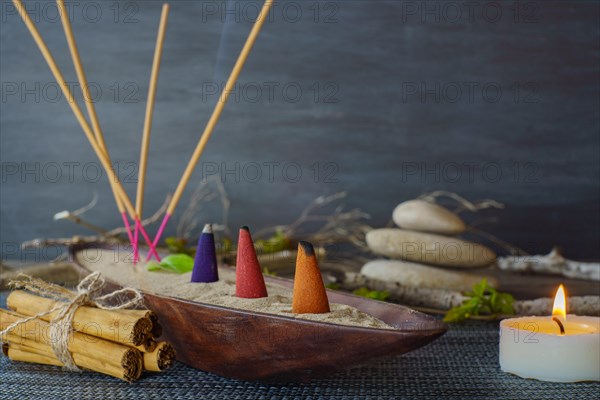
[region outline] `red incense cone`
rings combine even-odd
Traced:
[[[256,254],[252,238],[248,227],[244,226],[239,231],[238,247],[236,267],[236,296],[242,298],[256,298],[267,297],[267,292],[262,272]]]
[[[292,312],[299,314],[308,313],[317,314],[330,312],[329,302],[318,264],[312,244],[304,241],[300,241],[297,254],[296,267],[293,291]]]

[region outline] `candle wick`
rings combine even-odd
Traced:
[[[556,317],[554,317],[551,319],[555,322],[556,322],[560,329],[560,333],[561,335],[565,335],[565,330],[564,326],[560,320]]]

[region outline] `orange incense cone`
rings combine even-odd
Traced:
[[[325,288],[312,244],[301,240],[298,247],[293,293],[292,312],[300,314],[305,313],[310,313],[317,314],[330,312],[329,302],[327,296]]]
[[[252,238],[248,227],[244,226],[239,231],[238,247],[236,267],[236,296],[242,298],[258,298],[267,297],[267,292],[262,272],[256,254]]]

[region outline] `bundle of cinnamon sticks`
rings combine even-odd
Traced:
[[[95,371],[130,382],[139,379],[143,371],[161,371],[171,366],[175,358],[174,348],[168,343],[155,340],[163,333],[155,313],[149,310],[105,310],[93,307],[81,306],[75,311],[72,323],[73,332],[68,341],[68,349],[75,364],[79,367]],[[5,343],[2,349],[3,354],[12,360],[62,366],[51,345],[56,338],[52,337],[49,322],[55,317],[56,311],[24,323],[9,332],[3,339]],[[0,309],[0,330],[5,329],[12,324],[23,319],[51,310],[57,305],[57,301],[18,290],[11,293],[7,299],[7,305],[10,310]]]

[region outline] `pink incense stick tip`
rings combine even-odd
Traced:
[[[131,244],[133,247],[134,239],[132,235],[131,228],[129,221],[125,212],[121,213],[121,214],[124,225],[126,229],[127,234]]]
[[[160,239],[162,235],[171,216],[169,213],[166,213],[163,219],[152,244],[152,247],[155,248],[157,247],[160,241]],[[149,261],[151,257],[150,253],[147,257],[146,261]]]
[[[140,222],[139,225],[139,230],[149,247],[149,252],[148,256],[147,261],[153,256],[155,257],[158,262],[160,262],[161,258],[160,257],[156,251],[155,247],[149,237],[144,227]]]
[[[133,248],[134,255],[133,256],[133,261],[136,265],[139,261],[139,231],[140,223],[138,218],[136,218],[135,221],[134,237]]]

